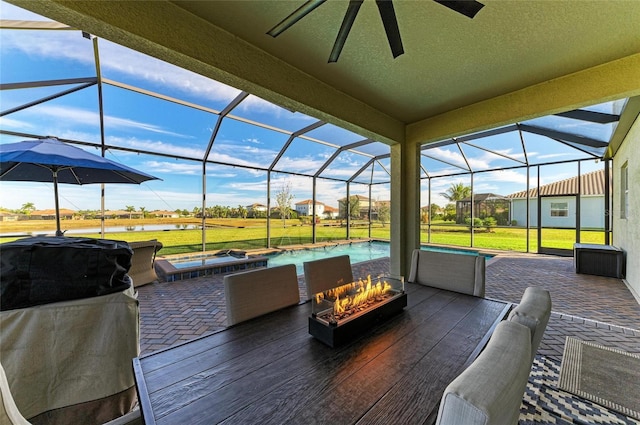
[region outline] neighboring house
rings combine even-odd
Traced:
[[[542,227],[576,228],[576,214],[578,187],[578,176],[545,185],[540,186]],[[580,228],[603,229],[605,222],[604,169],[580,176]],[[521,191],[507,196],[511,199],[511,220],[520,226],[526,226],[527,200],[527,191]],[[529,200],[530,226],[534,227],[538,226],[538,189],[529,189]]]
[[[510,219],[509,215],[511,202],[508,197],[491,193],[479,193],[473,195],[474,211],[474,217],[482,219],[489,217],[493,217],[496,221],[498,225],[506,225],[510,223]],[[471,196],[456,202],[456,223],[465,223],[465,219],[471,217]]]
[[[316,214],[312,213],[313,209],[313,200],[309,199],[302,201],[295,204],[295,210],[299,216],[309,216],[313,215],[318,216],[322,216],[323,212],[324,212],[325,206],[322,202],[316,201],[315,208],[315,213]]]
[[[339,217],[339,209],[328,205],[324,205],[324,209],[323,214],[326,219],[335,219]]]
[[[38,210],[32,211],[30,215],[30,219],[52,220],[56,220],[56,214],[55,209],[48,209],[46,210]],[[74,210],[64,209],[59,209],[59,216],[61,220],[69,219],[73,219],[73,218],[76,213]]]
[[[156,210],[149,213],[149,214],[159,218],[179,218],[180,214],[174,211],[158,210]]]
[[[358,200],[359,210],[359,219],[367,219],[369,215],[369,206],[371,205],[372,209],[374,209],[376,205],[376,201],[374,201],[367,197],[360,195],[351,195],[350,198],[355,198]],[[347,208],[345,203],[347,198],[346,197],[338,200],[339,204],[339,217],[346,217],[346,212]]]
[[[10,212],[0,212],[0,221],[7,222],[12,222],[26,220],[30,217],[25,214],[14,213]]]
[[[391,201],[389,200],[378,200],[373,202],[371,216],[372,221],[373,220],[379,220],[379,215],[378,213],[381,209],[386,208],[387,210],[387,217],[390,217]]]
[[[247,212],[247,216],[250,217],[266,217],[267,210],[267,206],[259,203],[253,203],[253,204],[246,206]]]

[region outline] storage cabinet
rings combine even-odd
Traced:
[[[610,245],[586,244],[576,243],[574,246],[574,264],[576,273],[596,275],[610,277],[620,278],[624,277],[624,250]]]

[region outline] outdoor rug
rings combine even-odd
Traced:
[[[610,409],[562,390],[558,389],[558,380],[560,369],[560,360],[538,355],[535,358],[520,409],[519,425],[591,425],[595,424],[612,425],[640,425],[640,421],[632,418]]]
[[[640,356],[627,353],[621,350],[607,347],[573,338],[567,337],[564,350],[558,386],[561,389],[626,415],[640,420]]]

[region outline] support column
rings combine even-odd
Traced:
[[[392,276],[409,276],[412,251],[420,246],[420,182],[419,178],[420,166],[420,146],[416,143],[407,143],[405,144],[398,144],[391,147],[391,225],[390,272]]]

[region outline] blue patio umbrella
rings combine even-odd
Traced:
[[[82,185],[96,183],[122,183],[139,184],[145,181],[159,178],[144,173],[94,154],[72,145],[66,144],[55,138],[40,139],[0,145],[0,181],[24,181],[53,182],[54,188],[56,219],[56,235],[61,236],[58,193],[58,183],[62,183]]]

